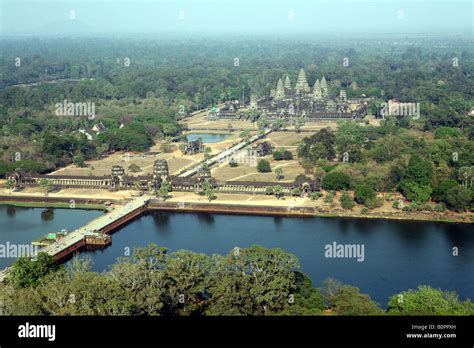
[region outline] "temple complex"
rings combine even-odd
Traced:
[[[259,114],[259,117],[267,117],[271,119],[284,119],[290,121],[295,118],[301,118],[309,122],[338,120],[342,119],[353,120],[363,118],[367,113],[370,98],[358,98],[348,99],[346,91],[342,89],[338,91],[329,88],[329,84],[325,77],[317,78],[311,87],[307,80],[306,74],[303,68],[299,71],[299,73],[294,88],[290,79],[287,75],[284,80],[281,77],[276,84],[276,88],[271,90],[268,97],[258,97],[253,94],[250,98],[250,110]],[[235,106],[235,102],[228,102],[220,107],[215,107],[210,110],[208,114],[208,120],[229,119],[238,119],[242,116],[237,113],[238,108]]]
[[[118,165],[112,166],[110,175],[98,176],[71,176],[34,174],[25,172],[17,171],[10,173],[7,177],[15,182],[14,190],[20,190],[24,188],[41,186],[41,182],[45,179],[49,181],[52,186],[58,188],[64,188],[107,189],[111,191],[126,190],[137,190],[155,195],[165,179],[170,185],[170,191],[187,192],[193,192],[202,190],[205,182],[208,181],[217,192],[230,193],[246,193],[265,194],[268,187],[275,185],[275,182],[241,181],[223,181],[219,182],[213,178],[210,171],[207,167],[203,166],[198,170],[196,175],[191,177],[186,177],[169,175],[168,170],[168,165],[166,160],[160,159],[154,162],[152,173],[148,175],[136,176],[127,174],[122,166]],[[285,193],[290,193],[292,189],[299,188],[305,194],[311,192],[320,190],[320,181],[301,175],[296,178],[294,182],[278,182],[278,185],[282,186]]]

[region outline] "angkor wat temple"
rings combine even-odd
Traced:
[[[285,193],[290,193],[293,188],[300,188],[303,195],[311,192],[320,190],[320,184],[319,180],[314,180],[303,175],[298,176],[293,182],[282,182],[228,181],[218,182],[211,175],[209,168],[201,168],[194,177],[184,177],[169,175],[167,160],[160,159],[155,161],[152,174],[139,176],[128,175],[122,166],[118,165],[112,166],[110,175],[96,176],[41,175],[18,171],[9,174],[7,177],[14,181],[16,190],[28,187],[39,187],[42,180],[47,179],[55,188],[74,188],[107,189],[111,191],[124,190],[137,190],[153,194],[157,193],[163,181],[166,180],[170,185],[170,191],[187,192],[195,192],[203,189],[204,184],[207,180],[217,192],[235,193],[265,194],[268,187],[278,185],[282,186]]]
[[[290,78],[287,76],[285,80],[279,79],[275,89],[271,90],[270,95],[260,99],[256,96],[252,95],[250,101],[250,110],[256,112],[271,119],[279,118],[289,120],[296,118],[301,118],[307,121],[327,121],[343,119],[353,120],[362,118],[367,114],[369,98],[358,98],[348,99],[346,91],[341,89],[337,97],[330,96],[328,83],[323,75],[322,80],[317,79],[312,88],[308,83],[304,69],[301,69],[294,87],[292,85]],[[220,107],[215,107],[210,110],[208,114],[208,119],[212,120],[225,119],[239,119],[239,105],[235,102],[228,102]]]

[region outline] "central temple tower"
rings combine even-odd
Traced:
[[[298,93],[306,93],[310,92],[310,88],[308,84],[305,72],[303,68],[301,68],[298,77],[295,87],[295,92]]]

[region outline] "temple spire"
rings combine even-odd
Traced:
[[[321,85],[319,79],[317,79],[313,87],[313,89],[320,89],[321,87]]]
[[[322,97],[321,85],[319,79],[317,79],[313,87],[313,98],[317,100],[321,99]]]
[[[291,85],[291,81],[289,77],[290,76],[286,76],[285,83],[284,81],[284,86],[286,89],[290,89],[292,88]]]
[[[309,92],[310,90],[309,86],[307,82],[306,75],[303,68],[301,68],[298,77],[295,87],[296,92]]]
[[[284,98],[285,94],[285,92],[283,82],[281,78],[278,80],[277,87],[275,97],[276,99],[280,99]]]
[[[321,88],[323,97],[326,97],[328,94],[328,89],[327,82],[324,76],[323,76],[321,80]]]

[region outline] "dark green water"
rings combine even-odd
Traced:
[[[172,250],[187,249],[197,252],[226,254],[236,247],[247,247],[254,244],[270,247],[278,247],[294,254],[300,259],[301,270],[310,276],[316,287],[325,279],[331,277],[358,287],[384,306],[390,296],[398,292],[424,284],[443,289],[456,291],[461,297],[474,299],[474,232],[472,225],[425,222],[330,218],[293,218],[171,213],[154,212],[140,217],[113,234],[113,244],[104,250],[84,252],[92,257],[95,271],[104,271],[119,257],[124,256],[124,251],[135,246],[145,246],[152,242]],[[0,241],[4,241],[7,233],[11,238],[18,236],[28,241],[44,233],[38,231],[62,229],[67,222],[69,230],[102,213],[87,211],[55,210],[54,219],[46,222],[41,219],[41,209],[22,210],[14,216],[7,214],[6,207],[0,207],[0,216],[3,222],[0,226]],[[364,246],[364,261],[359,262],[354,258],[325,258],[325,246],[334,242],[341,244],[359,244]],[[453,256],[453,247],[458,247],[459,256]]]

